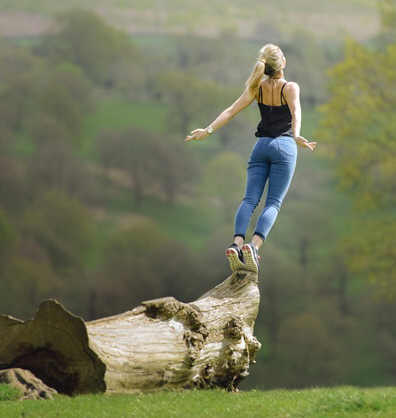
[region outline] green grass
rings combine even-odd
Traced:
[[[144,103],[140,102],[134,102],[115,97],[111,97],[99,102],[94,112],[86,118],[83,129],[82,137],[83,149],[82,154],[87,157],[95,157],[95,139],[102,132],[109,130],[120,130],[125,129],[131,126],[135,126],[150,131],[160,133],[166,129],[166,105],[148,102]]]
[[[21,396],[21,392],[17,389],[9,385],[5,384],[0,384],[0,401],[11,401],[16,400]],[[0,409],[1,411],[1,406]]]
[[[396,404],[396,388],[386,388],[364,389],[352,387],[338,387],[336,388],[317,388],[302,390],[279,390],[230,393],[220,390],[182,391],[167,391],[151,394],[121,395],[87,395],[70,398],[59,396],[53,401],[32,401],[16,402],[6,401],[0,403],[0,417],[14,418],[12,417],[58,417],[67,418],[71,417],[96,418],[106,417],[129,418],[224,418],[240,417],[255,418],[318,418],[333,417],[358,418],[373,417],[390,418],[395,416]]]

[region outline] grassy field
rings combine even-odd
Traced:
[[[183,391],[179,392],[166,391],[154,394],[118,395],[86,395],[73,398],[58,396],[54,401],[0,401],[0,418],[10,418],[22,417],[40,418],[55,417],[70,418],[74,417],[93,418],[111,417],[124,418],[224,418],[240,417],[253,418],[324,418],[331,417],[360,418],[371,417],[394,418],[396,409],[396,388],[382,388],[364,389],[353,387],[339,387],[335,388],[316,388],[301,390],[283,390],[261,391],[252,390],[248,392],[230,393],[220,390]]]
[[[100,101],[95,110],[86,120],[84,124],[83,135],[83,143],[84,145],[83,154],[88,157],[93,156],[95,149],[94,139],[103,132],[114,130],[122,130],[132,126],[136,126],[143,129],[160,133],[166,127],[166,108],[163,104],[151,103],[141,103],[129,101],[113,97]]]

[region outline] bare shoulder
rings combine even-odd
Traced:
[[[297,82],[291,81],[287,82],[287,83],[285,87],[285,90],[291,92],[299,92],[300,88]]]
[[[300,89],[299,84],[293,81],[291,81],[287,83],[284,90],[285,92],[286,100],[291,100],[291,101],[295,100],[299,100],[300,93]]]

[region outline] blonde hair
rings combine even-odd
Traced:
[[[249,77],[245,83],[245,86],[255,93],[264,75],[271,77],[277,72],[282,69],[284,55],[282,51],[279,46],[269,43],[263,46],[259,51],[258,57],[254,67]]]

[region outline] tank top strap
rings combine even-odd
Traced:
[[[262,88],[260,84],[259,91],[259,103],[262,103]]]
[[[282,98],[286,103],[287,105],[287,102],[283,94],[283,90],[285,86],[288,82],[285,82],[282,87],[281,90],[281,95],[280,100],[281,98],[281,103],[283,106]]]

